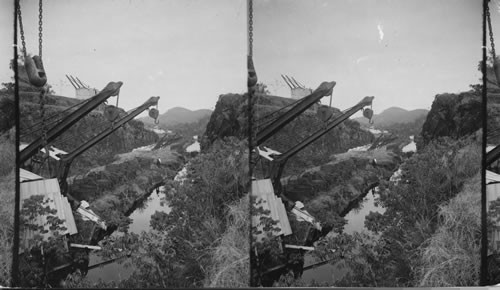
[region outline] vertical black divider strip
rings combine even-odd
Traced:
[[[487,230],[487,216],[486,209],[487,211],[486,188],[486,163],[487,129],[487,100],[486,63],[487,59],[486,54],[486,11],[489,0],[483,0],[483,24],[482,47],[482,79],[483,83],[482,88],[482,141],[482,155],[481,178],[481,256],[480,279],[480,286],[485,286],[488,284],[487,277],[488,273],[487,256],[488,239]]]
[[[249,283],[248,285],[252,287],[253,286],[253,278],[252,255],[252,218],[253,214],[252,193],[252,177],[253,173],[252,158],[252,141],[253,143],[252,134],[252,101],[251,103],[252,94],[251,87],[247,86],[247,90],[248,98],[247,102],[248,124],[248,141],[248,167],[249,165],[248,172],[249,178],[248,182],[249,214],[250,225],[249,228],[249,261],[249,275],[248,279]],[[250,5],[251,5],[250,1],[246,1],[247,3],[247,22],[247,56],[247,70],[246,68],[247,82],[248,82],[249,65],[250,66],[249,60],[253,53],[250,42]]]
[[[19,166],[20,168],[19,159],[19,112],[20,114],[19,105],[19,94],[18,71],[18,66],[17,59],[18,61],[17,44],[17,12],[19,3],[17,0],[13,0],[14,4],[14,34],[13,36],[14,40],[13,44],[14,54],[13,65],[15,84],[14,88],[15,124],[15,181],[14,224],[14,228],[12,254],[11,283],[11,287],[16,287],[19,283],[18,271],[19,265],[19,233],[20,211],[20,185]]]

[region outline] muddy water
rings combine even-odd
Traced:
[[[154,190],[145,202],[144,206],[136,210],[129,216],[132,220],[132,222],[129,226],[129,232],[139,234],[143,231],[151,230],[150,225],[151,216],[157,211],[169,213],[170,209],[167,204],[161,202],[161,197],[165,195],[161,189],[157,195],[156,190]],[[133,273],[133,268],[125,266],[126,258],[91,270],[87,274],[86,278],[93,282],[98,282],[100,278],[103,281],[119,281],[127,278]],[[91,253],[89,259],[90,259],[89,266],[103,261],[95,252]],[[122,232],[116,232],[112,235],[117,236],[124,234]]]

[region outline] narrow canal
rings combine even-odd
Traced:
[[[371,212],[378,212],[382,213],[386,210],[382,207],[375,205],[375,200],[378,188],[375,188],[375,193],[369,192],[364,199],[359,210],[353,210],[345,216],[347,223],[344,227],[344,232],[350,234],[357,232],[369,231],[364,226],[365,217]],[[344,268],[339,268],[340,262],[333,265],[329,264],[322,265],[304,272],[302,276],[302,280],[309,283],[313,281],[320,282],[326,282],[330,285],[341,279],[348,273],[348,269]],[[410,140],[411,142],[402,148],[402,152],[416,152],[416,145],[414,141],[414,136],[410,136]],[[310,253],[305,255],[304,267],[314,264],[318,262]],[[370,144],[349,149],[348,151],[366,151],[372,144]],[[396,182],[399,178],[401,174],[401,169],[398,169],[390,179],[392,182]]]
[[[155,189],[139,208],[138,207],[129,217],[132,221],[128,228],[128,232],[139,234],[142,232],[151,230],[150,223],[151,217],[156,211],[160,212],[169,213],[170,209],[165,200],[164,186],[160,187],[158,193]],[[108,264],[92,269],[87,273],[86,278],[93,283],[101,280],[105,282],[115,281],[117,282],[129,278],[135,269],[127,263],[127,257]],[[101,258],[96,251],[90,253],[89,258],[89,265],[94,265],[105,261],[106,259]],[[194,142],[186,148],[186,153],[196,152],[200,152],[200,144],[197,139],[197,136],[193,136]],[[151,151],[155,144],[152,145],[140,147],[133,150],[134,151]],[[186,172],[185,166],[177,175],[174,180],[181,181]],[[117,237],[124,234],[123,232],[116,231],[111,235]]]
[[[364,225],[365,217],[371,212],[377,212],[384,213],[384,208],[375,206],[375,197],[370,191],[364,199],[360,210],[353,210],[346,215],[347,223],[344,228],[344,232],[350,234],[357,232],[367,231]],[[336,281],[342,278],[346,274],[348,270],[344,268],[339,268],[339,262],[334,265],[328,264],[322,265],[304,272],[302,276],[303,281],[307,282],[311,282],[314,280],[317,282],[326,282],[331,285]],[[304,267],[317,263],[316,259],[310,254],[305,255]]]
[[[131,218],[132,222],[129,226],[128,232],[139,234],[143,231],[147,231],[151,229],[150,224],[151,217],[156,211],[168,213],[170,212],[170,207],[160,199],[165,196],[162,186],[157,194],[155,189],[148,198],[144,201],[144,205],[135,210],[129,217]],[[98,282],[100,278],[104,282],[115,281],[119,281],[128,278],[132,273],[134,269],[126,265],[125,266],[127,258],[92,269],[87,274],[86,278],[92,282]],[[89,265],[93,265],[105,261],[100,258],[96,252],[91,252],[89,258]],[[116,236],[123,235],[123,232],[116,231],[111,235]]]

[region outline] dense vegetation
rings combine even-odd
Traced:
[[[14,100],[13,83],[4,83],[2,89],[0,89],[0,201],[0,239],[0,286],[10,286],[11,277],[12,249],[13,244],[14,228],[14,208],[15,186],[15,129]]]
[[[365,227],[370,231],[361,233],[330,235],[319,244],[315,254],[319,257],[333,259],[332,264],[339,263],[349,269],[347,275],[335,282],[335,286],[379,287],[440,286],[455,286],[476,285],[479,271],[478,258],[480,241],[477,231],[474,212],[479,212],[478,194],[480,161],[480,141],[471,137],[458,140],[443,138],[433,141],[421,151],[413,155],[401,166],[402,174],[398,182],[381,182],[379,196],[375,201],[386,209],[384,213],[371,212],[366,218]],[[281,280],[280,285],[303,285],[303,282],[287,278]]]
[[[67,279],[68,286],[112,286],[141,288],[152,287],[185,287],[220,286],[245,286],[248,282],[242,278],[248,276],[248,243],[242,242],[248,238],[248,222],[243,218],[247,201],[245,195],[248,180],[246,144],[235,139],[218,140],[206,151],[191,159],[186,166],[187,174],[182,181],[173,181],[168,183],[166,200],[172,210],[168,214],[158,212],[152,216],[151,225],[153,230],[140,234],[128,233],[121,237],[108,238],[106,249],[100,254],[108,258],[116,257],[120,253],[119,249],[130,251],[132,259],[125,263],[134,264],[134,272],[130,278],[119,282],[94,285],[73,275]],[[225,251],[230,249],[234,254]]]

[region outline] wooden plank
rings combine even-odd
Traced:
[[[70,243],[70,247],[79,248],[83,248],[95,250],[101,250],[103,249],[99,246],[85,245],[73,243]]]
[[[294,249],[299,249],[301,250],[312,251],[316,249],[314,247],[302,246],[293,245],[285,244],[285,248]]]
[[[292,234],[292,230],[289,222],[287,213],[284,205],[280,197],[277,200],[278,211],[281,224],[282,228],[283,235],[287,236],[288,235]]]

